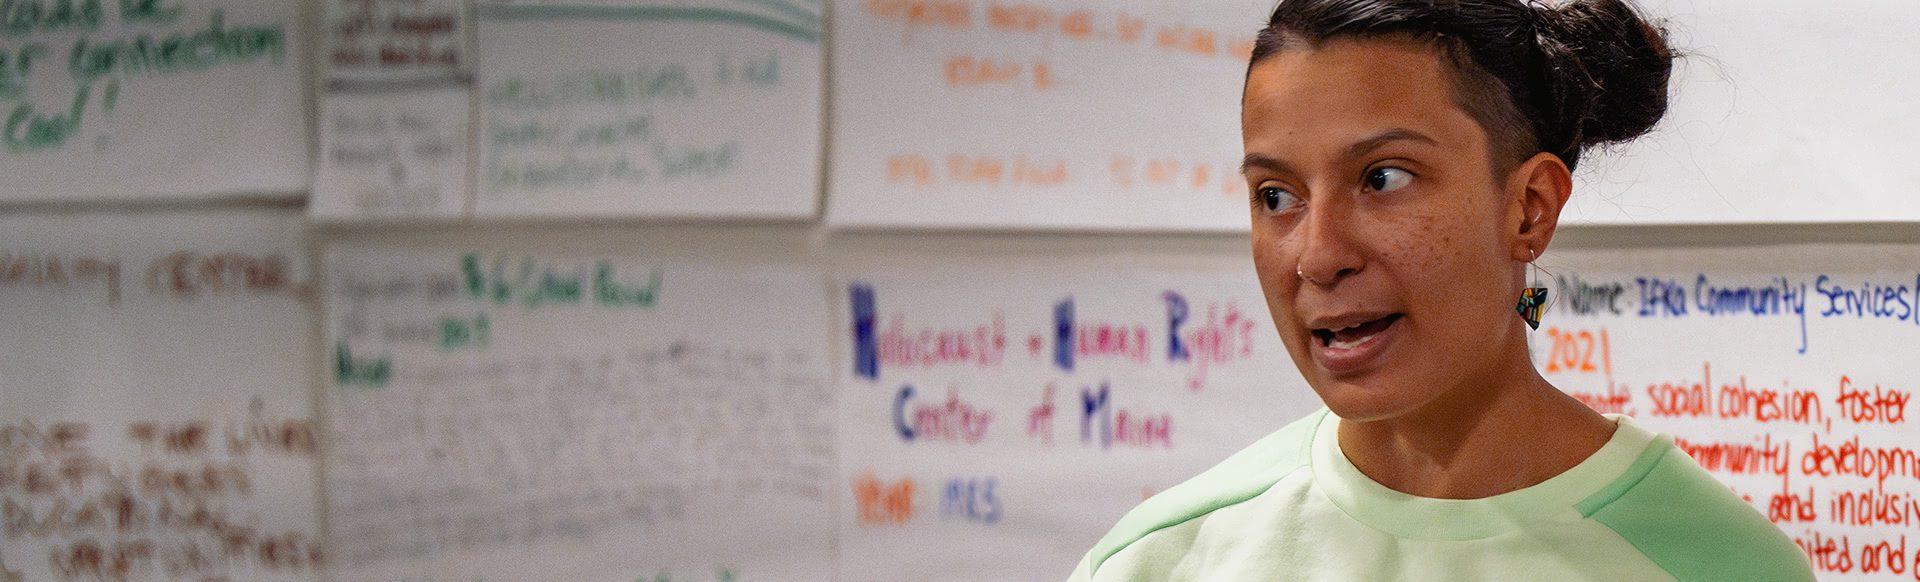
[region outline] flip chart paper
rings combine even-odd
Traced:
[[[1246,186],[1240,175],[1239,94],[1253,37],[1264,24],[1269,2],[1152,3],[1115,0],[1062,4],[840,0],[834,4],[834,82],[828,222],[841,227],[1026,228],[1053,229],[1245,231],[1247,218]]]
[[[307,114],[301,78],[304,36],[298,25],[298,3],[286,0],[68,1],[33,0],[8,3],[5,30],[0,32],[0,160],[0,201],[130,201],[226,195],[290,195],[306,191],[309,180]]]
[[[823,10],[804,0],[717,0],[700,2],[486,3],[477,6],[480,108],[477,216],[603,216],[797,218],[813,217],[819,197]]]
[[[314,580],[321,560],[316,461],[319,436],[310,415],[315,323],[301,217],[297,211],[201,211],[120,214],[10,214],[0,218],[0,330],[0,432],[0,580],[181,579]]]
[[[1290,364],[1249,270],[1163,270],[1079,264],[870,271],[851,275],[842,282],[841,365],[841,513],[838,519],[844,580],[1063,579],[1103,532],[1146,496],[1181,482],[1320,405]]]
[[[335,439],[328,458],[329,544],[336,575],[349,578],[500,579],[824,579],[832,576],[831,499],[834,394],[826,367],[824,293],[818,279],[781,267],[733,268],[615,256],[566,256],[496,249],[411,250],[361,245],[335,249],[329,256],[328,309],[332,380],[326,392],[327,414]]]

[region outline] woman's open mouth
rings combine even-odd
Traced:
[[[1315,359],[1321,366],[1334,373],[1341,374],[1356,372],[1373,364],[1395,336],[1400,326],[1396,325],[1404,316],[1398,312],[1382,317],[1338,329],[1314,329],[1310,331],[1316,340],[1312,350]]]

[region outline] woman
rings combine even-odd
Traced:
[[[1669,441],[1619,416],[1598,414],[1549,384],[1532,366],[1527,347],[1526,266],[1547,248],[1572,189],[1570,175],[1585,147],[1628,140],[1650,129],[1664,113],[1672,56],[1662,33],[1620,0],[1580,0],[1554,7],[1520,0],[1282,0],[1256,42],[1243,96],[1244,169],[1252,194],[1252,254],[1274,321],[1296,365],[1327,406],[1131,511],[1080,563],[1074,580],[1426,579],[1807,580],[1812,574],[1804,554],[1770,522],[1709,476]]]

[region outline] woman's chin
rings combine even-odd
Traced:
[[[1344,380],[1329,380],[1323,385],[1316,385],[1315,389],[1329,410],[1341,419],[1359,422],[1369,422],[1403,416],[1418,408],[1430,399],[1428,394],[1396,382],[1386,382],[1375,379],[1363,385]]]

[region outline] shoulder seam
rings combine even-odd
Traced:
[[[1638,551],[1640,555],[1677,580],[1814,580],[1804,552],[1769,520],[1726,490],[1725,486],[1697,466],[1687,454],[1670,444],[1652,448],[1662,454],[1651,456],[1643,475],[1629,475],[1634,485],[1616,490],[1612,486],[1576,506],[1587,519],[1594,520]],[[1667,495],[1700,496],[1695,502],[1682,504],[1688,515],[1675,515]],[[1646,496],[1655,494],[1649,486],[1663,493],[1659,507],[1650,507]],[[1700,554],[1708,547],[1727,551],[1712,553],[1719,559],[1705,560]],[[1650,458],[1645,454],[1634,468]]]
[[[1612,483],[1582,500],[1575,505],[1581,516],[1589,518],[1603,508],[1617,500],[1648,477],[1667,455],[1667,447],[1661,445],[1668,441],[1661,437],[1649,442],[1623,474]]]
[[[1291,459],[1286,456],[1268,460],[1289,462],[1275,462],[1247,474],[1248,478],[1236,479],[1238,486],[1229,485],[1221,488],[1222,495],[1179,494],[1207,475],[1231,466],[1237,466],[1236,461],[1262,463],[1248,459],[1245,455],[1270,456],[1252,452],[1259,450],[1259,442],[1239,452],[1199,475],[1163,492],[1162,496],[1171,492],[1184,499],[1176,501],[1156,496],[1128,513],[1088,555],[1090,575],[1098,571],[1109,558],[1152,533],[1178,525],[1209,514],[1221,508],[1240,503],[1263,494],[1282,479],[1310,463],[1307,457],[1314,431],[1328,413],[1324,408],[1264,437],[1263,442],[1297,430],[1304,430],[1305,437],[1292,444]],[[1133,521],[1146,522],[1138,526],[1128,526]],[[1168,506],[1170,511],[1149,508]],[[1149,522],[1158,513],[1159,520]]]
[[[1295,466],[1258,489],[1242,497],[1228,498],[1232,500],[1210,508],[1205,511],[1193,514],[1177,521],[1171,521],[1145,530],[1128,542],[1117,546],[1113,550],[1090,565],[1089,574],[1097,572],[1099,567],[1108,559],[1129,547],[1159,531],[1179,526],[1208,516],[1215,512],[1256,498],[1268,491],[1280,481],[1308,466],[1304,463]]]

